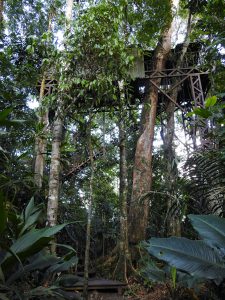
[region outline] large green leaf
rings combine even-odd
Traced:
[[[209,110],[202,108],[196,108],[195,110],[194,108],[194,113],[199,116],[205,118],[209,118],[212,114]]]
[[[172,279],[172,268],[169,265],[165,265],[163,268],[159,268],[155,265],[151,263],[148,263],[146,267],[141,271],[141,275],[146,278],[154,282],[163,282],[163,283],[167,282]],[[196,277],[189,274],[185,272],[179,271],[177,269],[176,274],[176,282],[181,286],[187,287],[190,288],[196,288],[201,282],[202,284],[202,279]]]
[[[68,271],[69,268],[73,267],[77,264],[78,260],[79,259],[75,256],[72,257],[68,260],[66,261],[62,260],[56,264],[51,266],[48,270],[48,272],[52,273],[55,272],[59,272]]]
[[[34,198],[31,198],[31,199],[23,212],[22,212],[20,217],[22,221],[19,236],[21,236],[27,229],[31,229],[31,227],[35,227],[35,226],[38,222],[39,219],[43,212],[43,206],[39,204],[40,205],[35,205],[34,200]]]
[[[13,110],[12,108],[8,108],[2,111],[0,111],[0,126],[15,126],[20,124],[24,122],[24,120],[9,120],[7,119],[10,114]]]
[[[57,243],[56,246],[59,247],[66,249],[70,251],[69,253],[69,257],[74,256],[76,254],[76,250],[71,246],[66,244],[61,244]]]
[[[11,300],[5,295],[7,294],[1,293],[0,294],[0,299],[3,300]]]
[[[205,107],[207,108],[213,106],[217,103],[217,97],[216,96],[212,96],[212,97],[207,98],[205,102]]]
[[[22,267],[22,263],[18,255],[10,248],[6,245],[0,242],[1,251],[0,252],[0,267],[4,266],[2,264],[10,253],[11,257],[12,259],[13,257],[14,261],[17,261]]]
[[[40,251],[40,252],[33,256],[29,259],[30,263],[22,267],[19,267],[17,271],[14,273],[7,279],[7,283],[8,285],[12,284],[12,282],[23,276],[24,276],[25,273],[32,272],[36,270],[41,270],[49,267],[56,264],[60,261],[60,258],[57,257],[53,255],[49,254],[45,251]]]
[[[10,250],[17,254],[21,259],[23,259],[38,252],[48,245],[54,235],[62,229],[66,224],[61,224],[63,225],[59,225],[52,227],[40,229],[33,229],[28,232],[16,240],[12,246],[11,245]],[[7,267],[6,266],[14,261],[13,259],[14,257],[9,253],[8,253],[2,263],[3,268]]]
[[[205,242],[211,246],[213,246],[219,248],[225,255],[225,219],[223,218],[218,217],[214,215],[188,215],[192,223],[192,224],[196,231],[198,231],[199,235]]]
[[[149,263],[141,273],[144,277],[146,277],[152,281],[155,282],[164,282],[169,279],[167,278],[169,277],[166,271],[157,267],[158,266],[151,265]]]
[[[4,120],[8,117],[11,112],[12,112],[13,108],[7,108],[2,111],[0,111],[0,121]]]
[[[34,197],[32,197],[26,207],[24,212],[23,212],[21,217],[24,217],[25,221],[26,221],[33,212],[35,207],[34,201]]]
[[[202,278],[221,280],[225,277],[225,265],[218,252],[210,247],[202,241],[195,241],[184,238],[170,237],[172,238],[152,238],[147,245],[147,250],[153,255],[160,259],[165,261],[176,268],[187,272],[192,275]]]
[[[17,240],[11,247],[11,248],[14,252],[19,253],[23,252],[23,251],[31,246],[43,238],[48,238],[53,236],[66,226],[64,225],[66,224],[61,224],[63,225],[59,225],[52,227],[40,229],[34,229],[30,231]]]
[[[20,236],[31,227],[36,227],[33,225],[36,225],[42,214],[42,210],[40,209],[38,210],[29,216],[25,221],[25,223],[20,232],[19,235]]]
[[[73,274],[61,274],[60,277],[58,277],[55,283],[56,284],[60,286],[67,287],[69,287],[73,286],[78,282],[84,282],[84,278]]]

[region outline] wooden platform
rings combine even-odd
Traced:
[[[89,279],[88,284],[88,290],[91,291],[105,291],[109,292],[110,291],[115,293],[115,292],[119,295],[121,295],[123,290],[126,286],[126,283],[123,283],[118,281],[103,279],[98,279],[92,278],[94,279]],[[66,291],[81,291],[83,290],[84,282],[78,282],[73,285],[74,286],[68,287],[67,287],[62,288]]]

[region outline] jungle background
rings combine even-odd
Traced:
[[[225,3],[221,0],[160,0],[100,0],[96,1],[62,0],[0,0],[0,228],[0,299],[49,299],[53,297],[61,299],[71,299],[61,287],[62,281],[71,282],[78,280],[73,275],[81,272],[84,283],[83,297],[87,299],[88,278],[93,271],[100,277],[120,280],[129,284],[124,296],[131,299],[194,299],[224,299],[225,255],[225,126],[224,56],[225,52]],[[200,237],[202,242],[186,245],[186,241],[194,242]],[[81,295],[76,294],[74,299],[80,299]],[[143,71],[138,68],[142,63]]]

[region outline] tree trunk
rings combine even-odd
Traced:
[[[180,222],[177,209],[176,194],[176,183],[178,171],[175,159],[176,156],[173,144],[174,139],[174,135],[175,123],[174,116],[175,104],[171,101],[169,101],[166,110],[166,126],[164,142],[164,158],[166,166],[166,173],[165,175],[168,188],[168,194],[169,194],[167,202],[167,214],[165,227],[167,235],[180,236]],[[172,98],[176,101],[178,92],[177,90],[173,92]]]
[[[3,16],[4,4],[4,0],[0,0],[0,27],[2,25],[3,21]]]
[[[42,129],[37,135],[35,139],[35,154],[36,154],[34,166],[34,181],[35,185],[38,189],[38,193],[40,192],[43,184],[43,179],[45,164],[45,160],[47,148],[47,142],[48,122],[49,124],[48,115],[48,110],[45,106],[44,108],[43,102],[45,87],[45,82],[46,78],[44,73],[41,83],[39,98],[39,106],[40,104],[39,113],[39,118],[38,123]],[[50,11],[49,15],[48,28],[48,32],[51,32],[51,26],[53,15]]]
[[[73,4],[74,0],[67,0],[66,3],[66,9],[65,13],[66,19],[69,23],[72,18]]]
[[[58,108],[56,118],[53,124],[53,132],[52,143],[51,162],[50,166],[49,185],[48,205],[47,208],[47,222],[49,226],[53,226],[56,225],[57,221],[57,217],[59,197],[60,174],[60,147],[62,142],[63,124],[63,116],[62,112]]]
[[[133,179],[132,196],[129,214],[129,243],[134,245],[145,239],[146,233],[146,229],[148,225],[149,208],[150,200],[144,196],[151,191],[152,183],[152,152],[153,148],[154,132],[156,117],[158,98],[158,90],[153,86],[151,86],[150,94],[147,103],[143,106],[142,117],[142,126],[141,133],[137,142],[136,149],[133,173]],[[154,68],[157,72],[163,70],[167,56],[171,48],[171,28],[165,30],[155,50],[154,63]],[[160,85],[160,79],[156,79],[155,83]]]
[[[43,107],[42,102],[44,96],[45,82],[45,77],[44,75],[41,84],[39,99],[40,107],[40,111],[39,122],[38,122],[43,128],[40,133],[37,134],[35,141],[35,153],[36,153],[34,169],[34,180],[35,184],[38,189],[38,193],[41,190],[43,182],[43,177],[45,164],[45,160],[47,144],[47,140],[46,135],[47,135],[48,117],[48,110]]]
[[[61,95],[58,95],[57,108],[55,119],[53,124],[52,139],[52,148],[50,168],[49,183],[48,205],[47,206],[47,223],[49,226],[53,226],[57,224],[57,218],[59,198],[60,174],[60,149],[62,141],[63,136],[64,116],[64,105],[63,100]],[[73,5],[71,5],[71,1],[67,0],[66,16],[72,16],[72,11],[70,14],[69,10],[72,9]],[[53,254],[56,250],[56,246],[54,242],[51,249]],[[67,19],[67,23],[71,20]]]
[[[88,289],[89,269],[89,256],[90,250],[91,230],[92,209],[93,205],[93,190],[94,170],[94,161],[92,144],[91,135],[91,131],[92,117],[90,116],[89,124],[88,141],[88,148],[90,159],[90,165],[91,171],[89,183],[89,195],[87,219],[86,241],[85,253],[84,270],[84,284],[83,295],[85,300],[88,300]]]
[[[126,115],[123,110],[123,105],[125,98],[124,85],[123,81],[119,82],[120,96],[120,103],[121,103],[119,115],[119,140],[120,162],[120,171],[119,194],[120,216],[120,232],[118,244],[118,259],[116,267],[114,271],[114,277],[121,279],[127,283],[127,262],[129,258],[128,243],[128,239],[127,216],[127,190],[128,186],[127,177],[128,177],[127,172],[126,144]]]
[[[176,156],[173,144],[174,138],[175,124],[174,115],[178,93],[178,87],[172,92],[171,98],[175,100],[175,103],[169,100],[166,109],[166,123],[165,127],[164,148],[164,158],[167,165],[166,176],[166,180],[168,183],[168,192],[170,196],[168,199],[167,208],[166,229],[167,235],[180,236],[181,234],[179,208],[177,207],[178,203],[176,203],[176,183],[178,172],[177,166],[175,160],[175,156]],[[186,34],[181,53],[178,59],[175,68],[181,68],[183,63],[184,57],[187,51],[190,41],[191,26],[192,16],[190,10],[189,12]],[[179,79],[175,79],[174,84],[175,86],[179,81]]]

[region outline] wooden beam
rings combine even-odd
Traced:
[[[149,81],[162,93],[171,101],[178,107],[182,110],[181,111],[185,113],[185,110],[173,99],[165,92],[153,81],[151,80]]]

